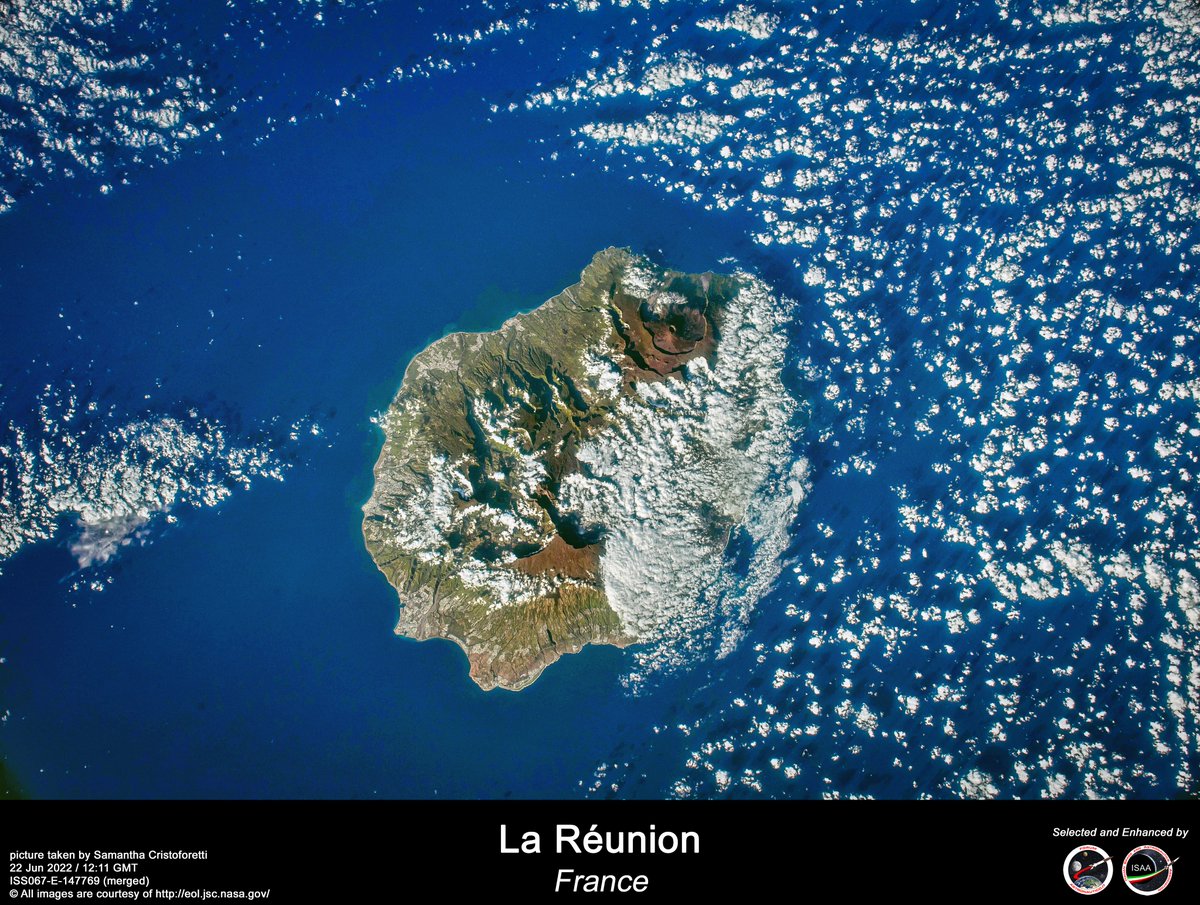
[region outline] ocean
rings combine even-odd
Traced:
[[[634,3],[479,4],[417,12],[414,4],[238,4],[219,13],[146,5],[80,30],[147,55],[128,82],[150,102],[179,91],[181,120],[198,128],[157,153],[109,129],[100,164],[14,165],[43,139],[10,101],[4,176],[15,199],[0,225],[0,448],[30,437],[31,465],[3,458],[6,547],[0,569],[0,750],[9,779],[30,797],[1168,797],[1194,793],[1200,743],[1200,627],[1195,506],[1198,347],[1194,268],[1196,21],[1188,4],[1162,1],[1137,11],[1115,3],[838,4]],[[457,646],[393,636],[397,598],[364,549],[359,526],[383,433],[375,426],[415,352],[451,330],[489,330],[573,283],[594,252],[612,244],[688,272],[741,266],[762,276],[789,307],[787,383],[803,421],[780,461],[807,460],[812,487],[788,532],[773,584],[750,599],[739,641],[630,684],[638,651],[595,647],[561,660],[522,693],[479,691]],[[146,466],[131,499],[157,474],[164,503],[148,522],[98,519],[129,542],[109,558],[81,568],[79,515],[97,502],[72,489],[111,472],[122,443]],[[17,507],[22,466],[47,475],[45,506]],[[69,111],[55,121],[64,134],[94,135],[105,118],[73,126]],[[71,92],[48,79],[41,105]]]

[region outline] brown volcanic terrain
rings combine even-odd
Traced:
[[[416,356],[383,422],[386,440],[375,469],[376,489],[364,509],[363,536],[376,563],[400,595],[402,604],[396,632],[419,639],[438,637],[456,641],[469,656],[472,678],[482,687],[524,688],[552,661],[589,643],[628,644],[636,640],[609,604],[602,573],[603,526],[583,531],[557,505],[563,479],[579,471],[578,451],[588,439],[620,417],[621,399],[638,394],[636,382],[681,379],[686,362],[702,357],[714,362],[722,308],[740,289],[737,279],[713,274],[690,275],[658,268],[623,249],[598,252],[578,283],[528,314],[516,316],[491,334],[451,334]],[[601,391],[599,382],[606,366],[618,381]]]
[[[713,318],[713,306],[708,297],[711,274],[697,276],[678,275],[662,290],[645,299],[634,298],[613,287],[612,303],[621,316],[615,328],[624,344],[627,360],[623,363],[627,380],[660,380],[679,373],[687,362],[700,356],[713,361],[717,340],[717,328]]]

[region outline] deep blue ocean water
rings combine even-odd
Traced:
[[[392,636],[396,598],[360,542],[361,514],[382,436],[369,419],[388,405],[411,355],[453,328],[491,329],[575,281],[594,251],[614,243],[654,252],[674,266],[704,269],[732,248],[721,224],[611,174],[566,174],[541,164],[519,121],[485,123],[470,84],[380,92],[369,107],[344,110],[334,121],[283,132],[261,146],[185,157],[108,196],[47,188],[2,220],[6,400],[69,379],[129,412],[182,410],[197,401],[247,426],[311,416],[325,431],[296,445],[297,463],[282,485],[263,483],[213,509],[183,513],[181,523],[111,566],[115,582],[101,594],[69,593],[64,580],[75,567],[62,544],[29,549],[4,566],[3,585],[5,760],[21,787],[34,796],[561,796],[575,793],[622,727],[653,723],[669,701],[631,700],[617,682],[620,654],[591,648],[521,694],[484,694],[465,678],[465,657],[449,642],[416,643]],[[69,337],[58,312],[84,339]]]
[[[55,540],[27,546],[2,565],[0,590],[0,753],[13,779],[32,797],[560,797],[576,795],[970,795],[1166,796],[1193,789],[1198,755],[1196,625],[1187,614],[1196,539],[1184,471],[1195,466],[1195,398],[1174,390],[1193,379],[1197,348],[1190,240],[1166,248],[1154,237],[1194,213],[1158,198],[1135,203],[1136,223],[1089,203],[1132,196],[1126,164],[1086,141],[1115,104],[1156,111],[1146,125],[1110,118],[1136,165],[1141,136],[1174,122],[1171,193],[1194,197],[1193,114],[1181,85],[1136,82],[1142,59],[1124,46],[1146,23],[1117,19],[1043,27],[1030,9],[988,4],[813,8],[759,3],[760,13],[783,16],[764,39],[695,23],[736,5],[529,12],[532,27],[466,44],[436,40],[521,9],[415,12],[411,3],[383,3],[340,10],[319,28],[289,5],[225,12],[147,9],[158,42],[178,42],[218,91],[213,130],[153,166],[122,158],[88,173],[45,175],[0,223],[0,422],[30,424],[40,394],[72,386],[116,421],[200,412],[252,442],[262,437],[289,466],[281,483],[262,478],[211,508],[181,508],[113,560],[82,575],[68,549],[71,518]],[[575,281],[594,251],[621,244],[681,270],[717,269],[730,256],[794,301],[787,383],[804,405],[806,427],[788,456],[808,458],[813,478],[775,589],[759,602],[738,648],[659,677],[634,696],[623,683],[633,654],[600,647],[563,659],[520,694],[478,691],[456,646],[394,637],[395,596],[361,545],[360,522],[382,436],[370,419],[389,404],[411,356],[447,331],[491,329]],[[712,101],[729,119],[712,138],[677,140],[670,131],[595,139],[589,123],[634,124],[709,108],[689,85],[525,107],[526,97],[624,60],[636,82],[651,42],[676,27],[698,59],[772,76],[789,91]],[[391,67],[445,58],[447,70],[384,84]],[[879,125],[841,105],[857,92],[887,110]],[[768,154],[760,122],[808,144]],[[793,244],[777,223],[817,224],[819,239]],[[999,259],[1019,262],[1019,277],[976,278]],[[724,141],[747,153],[743,167],[718,170]],[[1011,595],[987,562],[1031,579]],[[1134,578],[1087,578],[1112,574],[1123,552],[1138,566]],[[1139,380],[1159,407],[1136,409]],[[1172,569],[1165,591],[1147,557]],[[909,135],[934,138],[889,156]],[[1085,180],[1067,160],[1096,163]],[[1194,58],[1169,63],[1191,79]],[[796,58],[801,74],[770,69]]]

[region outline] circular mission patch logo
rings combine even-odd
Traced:
[[[1164,890],[1170,882],[1173,872],[1173,862],[1162,849],[1152,845],[1142,845],[1132,850],[1126,857],[1122,865],[1122,876],[1125,883],[1132,891],[1140,895],[1154,895]]]
[[[1063,872],[1066,882],[1074,891],[1084,895],[1091,895],[1103,891],[1109,884],[1113,876],[1112,859],[1103,849],[1092,845],[1083,845],[1072,850],[1064,861]]]

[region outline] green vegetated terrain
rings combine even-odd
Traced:
[[[418,639],[437,637],[454,640],[468,653],[472,678],[482,687],[524,688],[552,661],[589,643],[627,644],[633,642],[605,595],[602,572],[603,526],[585,526],[558,508],[562,479],[579,469],[580,447],[617,417],[621,398],[637,393],[635,381],[677,379],[688,359],[715,354],[722,305],[738,290],[733,278],[664,271],[620,248],[598,252],[577,283],[529,313],[516,316],[492,333],[453,333],[428,346],[409,365],[401,389],[383,419],[385,442],[375,468],[375,490],[364,510],[363,536],[374,561],[398,592],[402,606],[396,632]],[[644,298],[632,295],[623,277],[630,266],[652,275],[654,286]],[[504,599],[506,575],[526,589],[517,601]],[[493,580],[463,577],[482,568]],[[610,370],[606,387],[597,383],[606,366]]]

